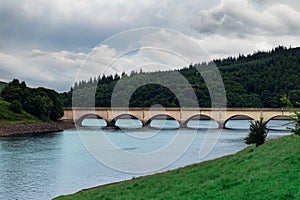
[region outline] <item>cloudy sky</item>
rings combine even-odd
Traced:
[[[0,81],[9,81],[15,78],[26,81],[31,87],[43,86],[62,91],[69,90],[78,74],[84,73],[81,66],[88,62],[88,70],[92,66],[99,69],[85,74],[106,73],[118,73],[122,71],[139,70],[145,62],[148,67],[154,66],[150,63],[160,63],[162,67],[167,65],[178,67],[185,64],[182,60],[173,58],[184,54],[197,56],[198,49],[193,47],[192,41],[207,52],[207,56],[198,55],[199,61],[215,58],[238,55],[240,53],[251,53],[258,50],[268,50],[279,45],[299,47],[300,35],[300,3],[296,0],[213,0],[209,1],[199,0],[153,0],[149,1],[109,0],[18,0],[0,0]],[[113,70],[107,70],[107,66],[112,62],[123,67]],[[140,31],[144,27],[159,27],[148,31]],[[91,59],[87,56],[92,52],[98,59]],[[175,31],[163,31],[166,29]],[[114,62],[121,54],[122,56]],[[149,50],[150,46],[154,47]]]

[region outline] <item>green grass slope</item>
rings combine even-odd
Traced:
[[[280,139],[270,141],[258,148],[251,146],[236,154],[215,160],[193,165],[167,172],[123,182],[102,186],[67,196],[58,197],[59,200],[102,199],[200,199],[261,199],[265,200],[270,199],[300,199],[300,136],[291,135]]]
[[[23,110],[21,114],[17,114],[9,110],[9,105],[11,104],[1,99],[0,100],[0,125],[8,125],[24,123],[40,123],[41,121],[35,117],[29,114],[24,111]]]

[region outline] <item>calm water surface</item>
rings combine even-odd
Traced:
[[[60,133],[44,134],[36,136],[0,138],[0,200],[13,199],[50,199],[59,195],[73,193],[81,189],[99,185],[133,178],[144,174],[133,174],[121,172],[107,167],[102,164],[89,154],[83,145],[76,131],[65,131]],[[199,159],[199,150],[206,135],[206,130],[201,129],[197,131],[196,137],[189,149],[175,162],[165,168],[158,170],[163,171],[176,168],[190,164],[234,153],[246,147],[243,141],[248,132],[248,123],[236,121],[231,123],[231,126],[238,126],[240,130],[234,130],[228,129],[223,131],[217,143],[211,152],[204,159]],[[147,139],[144,138],[131,140],[123,131],[105,131],[119,147],[130,151],[145,152],[161,148],[166,144],[165,142],[172,139],[177,132],[174,130],[153,130],[134,130],[133,135],[151,135],[154,131],[156,135]],[[267,139],[279,137],[290,133],[287,131],[270,131]],[[279,130],[287,130],[281,125],[285,123],[274,120],[269,127]],[[184,129],[179,129],[178,134],[191,134],[196,130]],[[86,134],[104,134],[97,130],[87,130]],[[198,126],[194,121],[192,127]],[[197,124],[202,127],[204,122]],[[154,126],[160,126],[157,122]],[[123,126],[127,127],[124,121]]]

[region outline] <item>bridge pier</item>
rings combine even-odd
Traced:
[[[178,123],[180,124],[179,127],[180,128],[188,128],[187,123]]]
[[[115,121],[113,120],[109,122],[107,122],[107,127],[110,128],[116,128]]]
[[[217,121],[218,125],[219,125],[219,129],[223,129],[226,128],[225,125],[225,121]]]

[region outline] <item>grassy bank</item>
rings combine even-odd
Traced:
[[[60,200],[101,199],[300,199],[300,136],[291,135],[277,140],[270,141],[258,148],[251,146],[236,154],[215,160],[193,165],[167,172],[146,177],[138,178],[133,180],[112,184],[91,189],[71,195],[56,198]]]
[[[41,123],[42,121],[35,117],[23,111],[22,112],[21,114],[18,114],[9,110],[9,103],[1,99],[0,100],[0,125],[9,125],[27,123]]]

